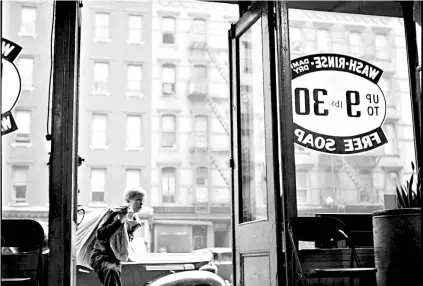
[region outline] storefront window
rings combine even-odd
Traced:
[[[295,23],[306,22],[301,29],[303,36],[299,44],[291,46],[291,61],[310,54],[331,53],[340,57],[349,56],[364,61],[381,69],[382,73],[374,91],[381,90],[385,99],[382,105],[378,105],[376,97],[372,106],[379,106],[384,115],[381,121],[380,126],[386,139],[386,143],[366,151],[347,154],[336,154],[335,149],[321,147],[323,143],[323,137],[317,138],[323,133],[341,137],[347,134],[346,130],[356,130],[355,134],[351,133],[349,138],[356,138],[357,149],[364,148],[363,139],[356,127],[372,123],[363,118],[373,119],[368,114],[373,113],[376,117],[375,110],[361,108],[370,101],[364,87],[366,83],[351,85],[350,73],[338,70],[339,79],[346,77],[342,84],[327,70],[325,78],[332,77],[333,81],[325,81],[326,86],[321,86],[325,79],[313,81],[314,72],[308,73],[307,90],[298,88],[294,83],[301,80],[301,75],[296,80],[295,75],[300,70],[293,71],[293,98],[294,124],[296,119],[301,120],[300,124],[307,124],[306,119],[312,115],[319,120],[331,117],[337,124],[320,124],[315,133],[310,132],[308,144],[300,144],[296,141],[295,155],[297,175],[297,194],[298,212],[300,216],[312,216],[316,213],[325,212],[369,213],[384,208],[384,194],[395,194],[396,185],[404,182],[411,171],[411,162],[415,160],[414,138],[412,121],[410,117],[411,111],[408,66],[401,63],[407,59],[404,26],[403,21],[396,18],[382,17],[372,17],[358,14],[354,15],[312,11],[305,14],[298,10],[291,9],[289,13],[290,22],[294,23],[290,29],[294,36],[290,43],[295,42],[299,29]],[[331,90],[342,90],[341,86],[348,86],[348,89],[356,92],[333,96]],[[299,53],[298,45],[309,47]],[[328,143],[330,139],[336,137],[326,136],[324,143]],[[335,63],[328,60],[328,65]],[[323,90],[316,91],[316,87]],[[331,129],[324,127],[331,125]],[[297,140],[300,133],[296,133]]]

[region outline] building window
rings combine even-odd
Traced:
[[[95,40],[98,41],[108,41],[109,39],[109,29],[110,13],[99,12],[95,14]]]
[[[384,125],[384,128],[388,142],[384,145],[385,154],[388,155],[395,155],[398,153],[397,150],[397,139],[396,132],[394,124],[390,123]]]
[[[176,182],[176,169],[173,167],[164,167],[166,168],[162,168],[162,201],[165,203],[173,203],[175,202]]]
[[[95,62],[94,65],[94,89],[97,91],[103,91],[107,90],[107,86],[109,75],[109,64],[106,62]]]
[[[168,95],[174,94],[175,93],[176,79],[176,69],[174,64],[164,64],[162,67],[162,88],[163,94]]]
[[[20,32],[24,35],[34,35],[36,32],[36,8],[34,7],[22,7],[21,12],[21,21]]]
[[[357,57],[361,55],[361,41],[362,43],[361,34],[358,32],[350,32],[349,37],[349,43],[350,55],[353,56]]]
[[[19,60],[19,73],[21,78],[22,88],[26,89],[30,89],[33,88],[33,79],[34,63],[34,59],[29,57],[21,57]]]
[[[244,62],[244,69],[243,67],[244,73],[252,73],[253,71],[252,51],[252,43],[247,41],[243,41],[242,43],[244,46],[244,56],[243,54]]]
[[[91,147],[94,148],[105,148],[107,143],[107,115],[105,114],[93,114],[92,120],[91,141]]]
[[[126,172],[126,189],[131,189],[131,188],[135,189],[140,188],[141,184],[141,170],[137,169],[127,169]]]
[[[25,203],[27,199],[28,180],[29,168],[28,166],[12,166],[12,181],[13,195],[13,199],[14,203]]]
[[[208,180],[209,176],[209,171],[207,167],[197,167],[196,172],[196,202],[197,202],[201,203],[208,202],[208,189],[209,184]]]
[[[290,49],[291,51],[300,52],[301,50],[301,40],[302,36],[301,29],[297,27],[291,27],[289,36],[290,38]]]
[[[141,137],[142,131],[141,120],[141,116],[135,115],[129,115],[128,117],[127,115],[126,130],[126,147],[129,149],[139,149],[141,146]]]
[[[162,20],[162,32],[163,30],[162,39],[162,43],[165,44],[174,44],[175,42],[175,18],[171,17],[163,17]]]
[[[176,146],[176,116],[174,115],[163,115],[162,118],[162,129],[161,127],[162,133],[162,147],[173,148],[177,147]]]
[[[91,171],[91,201],[93,202],[100,203],[105,201],[105,187],[106,169],[102,168],[93,168]]]
[[[318,52],[331,52],[332,45],[331,40],[331,36],[329,30],[324,29],[321,29],[317,30],[317,48]]]
[[[206,32],[206,21],[205,19],[197,18],[193,20],[192,27],[192,32],[194,32],[196,34],[205,34]]]
[[[15,114],[16,118],[16,122],[18,129],[16,132],[15,141],[17,143],[29,143],[30,141],[30,132],[31,112],[29,111],[17,110]]]
[[[380,59],[388,59],[388,40],[386,35],[378,34],[376,35],[375,36],[375,41],[376,53],[376,57]]]
[[[130,43],[137,44],[141,44],[142,40],[142,23],[143,17],[139,15],[129,15],[128,24],[128,42]]]
[[[128,75],[128,80],[127,87],[130,92],[139,93],[143,92],[142,91],[142,66],[140,65],[139,65],[132,64],[128,65],[128,72],[127,77]]]
[[[300,203],[307,203],[308,182],[308,172],[306,171],[297,171],[296,174],[297,195],[297,202]]]
[[[203,115],[198,115],[196,116],[195,117],[195,144],[196,148],[201,149],[207,149],[208,147],[208,117]]]

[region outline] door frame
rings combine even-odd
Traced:
[[[292,107],[290,103],[290,90],[278,91],[277,77],[274,72],[277,68],[290,71],[289,52],[287,61],[277,62],[277,44],[275,35],[276,29],[276,7],[274,2],[261,1],[255,3],[239,20],[236,24],[232,25],[229,34],[230,79],[231,83],[230,93],[231,105],[231,157],[232,179],[232,213],[234,285],[244,285],[243,276],[244,272],[242,260],[242,255],[251,256],[261,256],[266,250],[252,247],[253,243],[259,236],[253,230],[268,229],[268,252],[270,272],[269,277],[269,285],[281,285],[286,284],[286,269],[284,265],[283,243],[285,239],[283,235],[283,217],[281,192],[282,188],[281,175],[285,175],[279,168],[281,162],[287,162],[295,168],[293,147],[292,132],[278,132],[279,112],[291,112],[292,118]],[[238,55],[240,50],[239,39],[258,19],[262,19],[263,77],[263,90],[265,114],[266,150],[267,204],[267,219],[244,222],[240,223],[242,215],[241,197],[242,195],[240,186],[241,178],[241,155],[239,149],[241,145],[240,134],[240,114],[239,110],[240,100],[240,64]],[[279,139],[283,142],[290,142],[292,156],[282,156],[280,161],[280,148]],[[278,98],[279,93],[289,97],[288,103],[283,98]],[[288,37],[283,37],[280,42],[285,42],[284,46],[288,46]],[[290,124],[284,125],[285,130],[292,128],[292,120]],[[289,186],[295,186],[295,181],[290,180]],[[287,16],[284,24],[287,31]],[[283,75],[284,79],[291,74]],[[287,14],[287,9],[282,11]],[[248,236],[242,235],[248,232]]]

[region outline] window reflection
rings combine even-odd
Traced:
[[[241,179],[242,199],[242,222],[247,222],[253,220],[262,219],[267,217],[267,196],[265,148],[264,115],[263,88],[262,59],[261,32],[261,19],[259,19],[240,38],[240,84],[244,86],[251,86],[251,88],[245,88],[241,89],[240,109],[241,157]]]

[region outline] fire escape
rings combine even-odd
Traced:
[[[229,118],[223,115],[219,108],[218,104],[215,101],[210,94],[207,81],[205,82],[199,82],[194,80],[189,83],[188,97],[193,101],[206,101],[210,107],[214,115],[218,120],[228,138],[230,138]],[[229,75],[224,66],[220,62],[214,50],[207,45],[207,36],[205,32],[201,33],[192,30],[191,28],[189,48],[191,52],[197,53],[198,56],[204,58],[209,57],[223,79],[228,89],[230,86]],[[195,157],[198,151],[205,156],[211,164],[215,170],[217,170],[229,190],[231,186],[231,181],[220,164],[212,150],[208,145],[207,148],[198,148],[195,146],[191,148]],[[197,212],[208,212],[206,211],[197,209]],[[196,140],[192,138],[194,145],[196,145]]]

